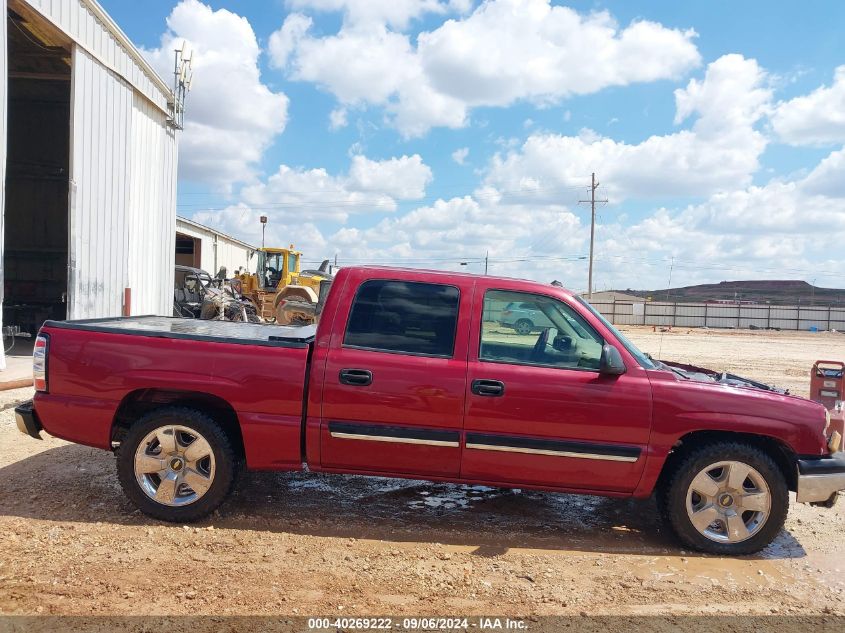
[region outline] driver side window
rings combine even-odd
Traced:
[[[479,354],[481,361],[590,370],[598,371],[604,340],[582,317],[569,306],[561,301],[543,295],[519,292],[489,290],[485,293]]]

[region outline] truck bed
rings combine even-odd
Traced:
[[[316,331],[316,325],[300,326],[284,326],[211,320],[188,319],[172,317],[150,316],[137,316],[99,319],[64,321],[46,321],[45,326],[58,329],[72,329],[121,334],[128,334],[159,338],[171,338],[237,344],[278,347],[306,347],[313,341]]]

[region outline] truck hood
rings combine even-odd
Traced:
[[[821,454],[826,451],[825,427],[826,423],[825,407],[806,398],[787,394],[785,390],[723,372],[677,363],[658,363],[657,371],[650,372],[655,408],[659,416],[682,421],[684,427],[717,430],[730,430],[749,433],[770,435],[782,440],[798,454],[811,455]]]
[[[737,387],[744,387],[788,395],[790,391],[775,386],[766,384],[733,374],[687,364],[678,363],[671,361],[656,361],[660,364],[668,368],[672,371],[686,378],[700,382],[722,384]]]

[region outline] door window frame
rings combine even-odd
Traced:
[[[484,333],[484,322],[486,295],[490,292],[498,292],[540,297],[550,300],[559,302],[563,304],[584,321],[582,327],[589,328],[601,342],[602,347],[607,343],[607,339],[603,336],[579,314],[577,310],[567,302],[559,297],[536,292],[495,287],[484,288],[481,300],[481,308],[479,318],[479,331],[477,353],[478,362],[485,363],[553,369],[557,370],[589,372],[599,374],[601,369],[575,366],[572,367],[546,363],[489,359],[482,356],[482,348]],[[541,310],[537,308],[542,314],[548,318]]]
[[[341,348],[355,350],[426,358],[449,359],[454,359],[457,347],[461,310],[462,293],[460,287],[454,284],[442,283],[427,281],[408,280],[382,277],[364,279],[357,287],[353,295],[340,343]],[[457,291],[455,320],[452,336],[451,350],[449,354],[437,354],[425,352],[415,352],[380,348],[350,344],[346,343],[346,337],[357,298],[363,287],[370,282],[398,283],[446,287],[455,289]]]

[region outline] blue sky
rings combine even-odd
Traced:
[[[590,215],[583,204],[591,171],[596,171],[608,204],[600,208],[596,252],[596,287],[663,287],[673,263],[672,285],[743,278],[799,278],[829,286],[845,286],[845,47],[839,27],[845,22],[845,3],[830,1],[801,12],[787,2],[550,2],[539,0],[245,0],[224,2],[101,0],[104,7],[163,75],[172,67],[172,47],[186,40],[195,57],[195,79],[180,143],[179,213],[254,242],[260,239],[258,215],[269,215],[268,238],[279,244],[295,243],[312,262],[337,254],[341,263],[379,262],[458,269],[463,260],[476,272],[489,251],[492,273],[561,280],[574,289],[585,288]]]

